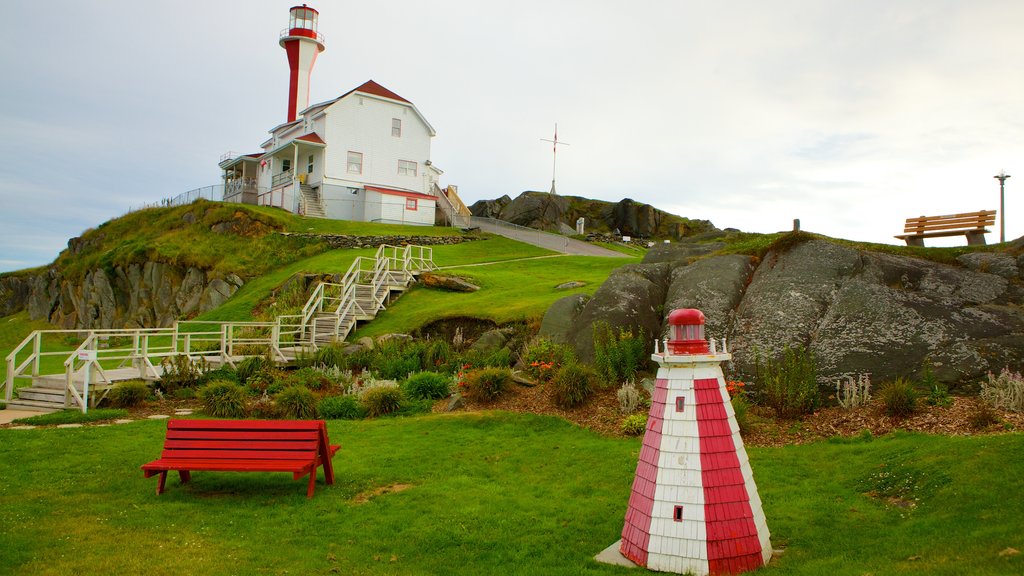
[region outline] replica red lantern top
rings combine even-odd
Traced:
[[[704,335],[705,315],[698,309],[676,309],[671,312],[668,318],[670,334],[668,345],[668,352],[673,355],[690,354],[709,354],[709,344]]]

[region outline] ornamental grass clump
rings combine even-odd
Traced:
[[[112,406],[116,408],[128,408],[140,405],[150,396],[150,390],[148,386],[145,382],[138,380],[130,380],[117,383],[108,393],[107,398]]]
[[[402,403],[403,397],[401,389],[396,386],[377,386],[364,391],[359,399],[368,416],[375,417],[394,413],[400,410]]]
[[[492,367],[473,371],[465,374],[462,384],[469,396],[488,402],[496,400],[510,389],[513,382],[511,370],[507,368],[496,368]]]
[[[917,409],[917,393],[911,382],[901,377],[884,385],[879,391],[879,397],[885,414],[898,418],[904,418],[912,415]]]
[[[620,412],[624,414],[631,414],[635,412],[641,407],[643,398],[641,393],[634,381],[629,380],[620,387],[616,395],[619,402]]]
[[[434,372],[420,372],[410,376],[403,386],[406,396],[412,399],[423,400],[423,399],[434,400],[444,398],[450,395],[452,380],[450,376],[445,375]]]
[[[815,361],[812,353],[801,345],[793,347],[786,346],[779,357],[774,358],[756,353],[755,368],[759,397],[764,404],[773,409],[779,418],[792,418],[813,413],[820,403],[820,393],[818,387]]]
[[[359,402],[357,397],[353,395],[345,395],[343,396],[329,396],[321,399],[317,406],[317,411],[320,417],[326,419],[336,419],[353,420],[360,419],[366,416],[366,410]]]
[[[835,397],[838,403],[842,408],[851,409],[865,406],[871,399],[870,390],[871,386],[869,374],[858,374],[856,380],[851,376],[847,376],[845,381],[839,379],[836,383],[836,390]]]
[[[313,363],[317,365],[327,366],[341,368],[347,367],[346,355],[343,351],[343,345],[334,343],[321,347],[317,349],[313,357]]]
[[[980,397],[983,401],[993,407],[1015,412],[1024,412],[1024,376],[1020,373],[1004,368],[998,375],[988,374],[987,382],[982,382]]]
[[[211,382],[201,389],[200,396],[204,406],[204,412],[213,417],[236,418],[243,418],[246,414],[246,406],[247,394],[245,388],[233,382],[220,380]]]
[[[594,372],[586,366],[576,363],[569,363],[559,369],[552,381],[552,400],[559,407],[568,409],[580,406],[591,396],[594,388],[593,384],[596,376]]]
[[[285,388],[275,396],[274,400],[278,412],[283,418],[294,419],[311,419],[316,417],[316,408],[317,402],[313,392],[304,386],[298,385],[294,385]]]

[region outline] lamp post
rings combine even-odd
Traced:
[[[999,210],[1000,218],[1000,241],[1001,243],[1005,242],[1005,215],[1004,194],[1005,180],[1012,176],[1005,174],[1005,170],[1001,170],[999,174],[992,177],[1000,181],[1000,206]]]

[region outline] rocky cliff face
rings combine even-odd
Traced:
[[[627,199],[614,203],[571,196],[554,195],[544,192],[524,192],[514,200],[506,195],[494,200],[484,200],[474,203],[470,208],[473,215],[504,220],[523,226],[571,235],[576,233],[575,222],[583,216],[586,232],[610,232],[618,230],[620,234],[646,238],[661,237],[678,239],[700,233],[715,230],[714,226],[707,220],[692,220],[667,213],[648,205]]]
[[[233,295],[244,282],[234,274],[217,278],[198,268],[183,268],[158,262],[147,262],[113,269],[109,272],[99,269],[91,271],[78,281],[66,280],[56,267],[26,279],[25,286],[11,293],[25,296],[21,299],[0,297],[9,313],[26,307],[32,319],[48,321],[62,328],[162,327],[171,325],[177,319],[190,317],[216,308]]]
[[[654,247],[642,264],[619,268],[587,302],[555,305],[548,314],[576,315],[572,318],[545,319],[547,336],[571,343],[584,360],[593,357],[592,324],[597,320],[644,329],[649,334],[664,335],[666,314],[676,308],[699,308],[706,314],[708,336],[728,338],[734,357],[734,370],[750,375],[756,349],[771,355],[787,345],[802,344],[814,352],[823,383],[845,374],[870,373],[875,381],[917,375],[927,361],[941,380],[953,385],[973,386],[989,371],[1024,367],[1024,257],[1003,253],[972,253],[960,257],[958,266],[907,257],[859,250],[817,239],[767,253],[762,260],[740,254],[693,259],[722,245],[687,243]]]

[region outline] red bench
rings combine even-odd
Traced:
[[[318,466],[323,466],[326,484],[334,484],[332,458],[340,446],[330,445],[324,421],[232,420],[168,420],[165,443],[160,458],[141,466],[145,478],[160,474],[156,491],[158,495],[164,491],[167,471],[178,470],[182,485],[190,481],[192,470],[218,471],[292,472],[295,480],[309,474],[307,497],[313,497]]]

